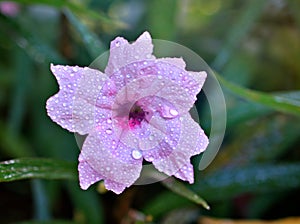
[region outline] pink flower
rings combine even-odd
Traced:
[[[18,4],[12,1],[2,1],[4,2],[0,2],[0,12],[5,15],[13,17],[14,16],[16,16],[19,12],[20,8]]]
[[[82,135],[87,135],[81,150],[78,169],[81,189],[86,189],[95,182],[103,180],[107,189],[119,194],[127,187],[131,186],[139,177],[142,167],[143,159],[152,163],[160,171],[170,176],[174,176],[190,183],[194,181],[193,167],[190,162],[190,157],[204,151],[208,144],[208,139],[199,125],[191,118],[189,111],[193,105],[200,90],[204,83],[206,76],[205,72],[189,72],[185,70],[185,63],[182,58],[161,58],[157,59],[152,55],[153,47],[150,34],[146,31],[134,43],[130,44],[124,38],[118,37],[111,42],[110,55],[105,73],[86,67],[51,65],[51,69],[57,80],[60,88],[59,92],[47,101],[47,111],[52,120],[71,132],[76,132]]]

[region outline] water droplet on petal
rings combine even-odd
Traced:
[[[112,134],[113,133],[112,129],[107,129],[105,132],[108,134]]]
[[[177,110],[173,109],[169,109],[171,110],[169,111],[171,115],[176,116],[179,114]]]
[[[139,150],[135,149],[132,151],[132,157],[135,159],[140,159],[142,156],[142,154]]]
[[[116,41],[115,46],[118,47],[120,46],[120,41]]]
[[[107,123],[110,124],[112,123],[112,121],[110,117],[108,120],[107,118]]]

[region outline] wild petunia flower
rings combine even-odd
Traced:
[[[194,181],[193,167],[190,162],[190,157],[204,151],[208,144],[208,139],[202,129],[191,117],[189,113],[206,78],[206,72],[191,72],[185,70],[185,63],[182,58],[155,58],[152,54],[153,48],[151,36],[148,32],[144,32],[134,43],[130,44],[125,38],[118,37],[111,42],[109,60],[104,73],[87,67],[51,65],[51,69],[59,84],[59,92],[47,101],[47,111],[52,120],[67,130],[87,136],[83,144],[79,159],[78,171],[81,189],[86,189],[95,182],[103,180],[106,188],[118,194],[131,185],[139,178],[142,167],[143,160],[150,162],[160,171],[170,176],[174,176],[190,183]]]

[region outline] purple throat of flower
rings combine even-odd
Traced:
[[[111,42],[109,60],[104,72],[86,67],[55,65],[51,65],[51,70],[59,84],[59,92],[47,100],[46,108],[49,117],[60,126],[68,131],[87,136],[81,148],[78,167],[80,187],[85,190],[91,185],[102,180],[107,189],[119,194],[139,180],[144,161],[150,162],[160,172],[187,181],[192,184],[194,180],[194,170],[189,158],[206,150],[209,140],[197,122],[193,120],[189,112],[196,100],[197,95],[204,84],[207,75],[205,71],[187,71],[185,61],[181,58],[156,58],[153,54],[152,38],[148,32],[144,32],[135,42],[131,43],[119,36]]]

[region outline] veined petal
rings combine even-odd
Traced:
[[[115,135],[114,131],[112,128],[113,124],[110,123],[106,125],[104,123],[101,127],[97,127],[93,132],[89,134],[84,143],[80,156],[80,163],[86,163],[98,174],[95,179],[89,182],[91,184],[99,180],[98,176],[104,179],[104,183],[107,189],[109,189],[119,194],[127,187],[131,186],[135,182],[139,176],[142,168],[142,157],[137,158],[133,156],[133,151],[136,149],[131,148],[119,141],[119,136]],[[87,172],[83,169],[79,169],[79,173]],[[80,179],[84,180],[83,178]]]
[[[99,71],[85,67],[85,68],[69,66],[55,65],[57,66],[51,64],[51,70],[57,79],[60,91],[55,95],[48,99],[46,106],[48,114],[52,120],[71,132],[77,132],[80,134],[87,134],[91,128],[95,126],[95,106],[97,97],[108,77]]]
[[[112,41],[110,47],[110,54],[108,63],[106,68],[105,71],[106,74],[111,75],[118,70],[123,67],[130,63],[142,60],[150,59],[154,59],[155,58],[152,54],[153,50],[152,40],[150,35],[148,32],[144,32],[134,43],[130,44],[126,39],[119,37]]]
[[[156,151],[152,156],[150,151],[146,157],[151,157],[153,165],[161,172],[163,172],[170,176],[173,175],[184,180],[186,180],[192,183],[194,179],[190,176],[194,173],[191,171],[190,160],[191,156],[199,154],[205,150],[208,144],[208,139],[198,124],[191,118],[190,114],[187,113],[181,117],[181,129],[180,138],[178,143],[175,147],[169,146],[169,150],[168,154],[164,153],[164,148],[160,148],[161,151],[159,155]],[[168,145],[165,145],[166,149],[168,149]]]

